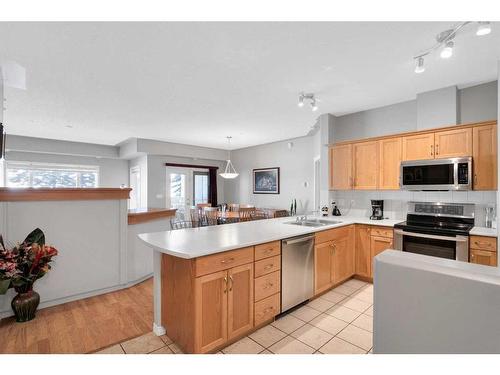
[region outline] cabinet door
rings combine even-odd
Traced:
[[[227,340],[227,292],[228,282],[227,271],[222,271],[196,278],[195,285],[195,314],[196,318],[195,323],[195,352],[200,353],[204,353],[209,351],[220,345],[224,344]]]
[[[467,128],[465,129],[450,130],[435,133],[435,158],[443,158],[472,156],[472,128]]]
[[[370,238],[370,227],[366,226],[356,225],[355,234],[355,270],[357,275],[368,277],[371,277],[371,254],[370,247],[371,243]]]
[[[410,136],[406,136],[402,138],[403,160],[415,160],[434,159],[434,133],[426,133]]]
[[[473,186],[474,190],[497,190],[497,125],[486,125],[473,128],[473,173],[474,171]]]
[[[332,283],[336,284],[351,277],[355,274],[355,262],[354,239],[354,228],[351,228],[348,236],[342,238],[334,241],[332,261]]]
[[[333,242],[329,241],[315,246],[314,269],[314,282],[315,294],[318,294],[328,289],[331,285],[331,255],[333,247]]]
[[[372,142],[355,143],[352,147],[353,157],[353,188],[360,190],[372,190],[377,189],[378,183],[378,162],[379,148],[377,140]]]
[[[228,338],[231,339],[244,333],[252,329],[253,327],[254,288],[253,263],[229,269],[228,271]]]
[[[400,188],[399,184],[400,166],[402,155],[402,142],[401,138],[390,138],[379,141],[379,189],[392,190],[397,190]]]
[[[495,252],[486,251],[474,249],[470,249],[470,262],[473,263],[485,265],[490,266],[497,266],[497,253]]]
[[[371,271],[372,277],[374,276],[373,267],[373,258],[380,253],[387,249],[391,249],[393,246],[393,240],[394,239],[390,238],[375,236],[371,236],[371,246],[370,244],[371,252]]]
[[[347,190],[352,189],[352,147],[351,143],[346,145],[334,146],[330,147],[330,188],[334,190]]]

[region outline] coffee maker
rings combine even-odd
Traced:
[[[372,211],[372,215],[370,217],[371,220],[382,220],[383,218],[383,209],[384,201],[382,200],[371,200]]]

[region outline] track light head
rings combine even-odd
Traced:
[[[482,36],[487,35],[491,33],[491,26],[490,22],[482,21],[477,23],[479,24],[476,33],[477,36]]]
[[[420,74],[418,73],[423,73],[425,70],[424,62],[424,58],[421,56],[414,60],[416,60],[415,73]]]
[[[299,95],[298,104],[299,107],[303,107],[305,103],[305,100],[309,100],[310,102],[311,108],[313,112],[317,111],[318,109],[318,107],[316,103],[316,99],[314,93],[305,93],[301,92]]]
[[[304,105],[304,95],[305,94],[301,93],[299,95],[298,103],[298,107],[303,107]]]
[[[453,54],[454,41],[450,40],[446,42],[445,46],[442,50],[440,54],[440,57],[444,59],[450,58]]]
[[[314,98],[311,103],[311,108],[313,112],[317,111],[318,109],[318,105],[317,107],[316,101]]]

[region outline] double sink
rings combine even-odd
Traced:
[[[313,227],[321,227],[329,225],[339,224],[343,222],[339,221],[329,220],[325,220],[316,218],[307,219],[309,218],[297,218],[297,220],[295,221],[286,222],[285,224],[296,225],[300,226]]]

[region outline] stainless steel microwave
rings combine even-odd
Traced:
[[[437,159],[428,160],[406,161],[401,162],[400,169],[400,186],[402,190],[435,191],[458,190],[472,190],[472,157],[463,157],[461,158]]]

